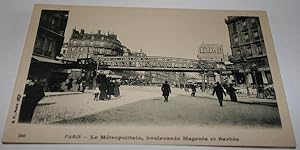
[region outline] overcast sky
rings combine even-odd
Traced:
[[[224,51],[230,53],[229,46],[229,39],[228,30],[224,20],[230,14],[219,11],[181,10],[183,9],[161,9],[139,8],[87,7],[78,7],[70,9],[69,17],[65,35],[65,41],[68,41],[71,35],[72,29],[76,27],[77,30],[83,29],[88,33],[92,32],[96,33],[99,28],[103,32],[113,32],[117,34],[120,41],[132,51],[138,51],[142,49],[150,56],[164,56],[188,58],[196,59],[199,46],[203,43],[213,43],[222,44],[224,47]]]

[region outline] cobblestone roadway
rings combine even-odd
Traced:
[[[97,124],[106,125],[110,124],[125,125],[139,124],[140,125],[160,125],[177,126],[186,125],[207,126],[205,125],[214,126],[242,126],[247,128],[250,127],[280,127],[281,125],[277,107],[261,104],[240,103],[236,103],[228,101],[224,101],[224,107],[219,107],[216,99],[185,96],[171,96],[169,103],[163,102],[162,98],[155,98],[136,102],[121,106],[95,114],[75,119],[65,120],[56,123],[67,124]]]
[[[198,97],[192,97],[188,95],[190,94],[178,89],[173,89],[170,102],[166,103],[163,102],[159,87],[121,87],[122,97],[108,101],[93,101],[93,95],[90,93],[62,96],[56,96],[48,97],[42,100],[36,110],[33,121],[35,123],[48,123],[71,124],[117,124],[128,125],[132,124],[151,125],[182,125],[186,124],[202,126],[208,125],[213,126],[222,125],[252,127],[276,127],[280,126],[280,120],[276,101],[272,100],[248,99],[239,98],[242,102],[236,103],[228,101],[224,101],[224,107],[219,107],[216,98],[209,95],[204,95],[199,92],[197,93]]]

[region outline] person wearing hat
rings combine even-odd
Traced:
[[[213,95],[216,93],[219,103],[220,106],[223,107],[223,93],[226,97],[226,93],[225,93],[223,88],[219,82],[216,82],[216,87],[214,87],[214,90],[212,94]]]
[[[39,78],[35,77],[33,79],[29,80],[25,87],[24,96],[22,100],[22,103],[19,116],[19,122],[24,123],[31,123],[34,111],[39,102],[45,95],[44,91],[44,87],[39,83]]]
[[[168,99],[169,95],[171,92],[170,85],[169,87],[168,81],[164,81],[166,82],[162,85],[161,90],[163,92],[162,96],[164,97],[164,102],[168,102]]]

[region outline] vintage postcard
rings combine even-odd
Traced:
[[[295,147],[295,141],[284,91],[266,12],[262,11],[236,11],[148,8],[102,7],[92,6],[35,5],[32,16],[15,85],[3,140],[4,143],[80,143],[192,145],[269,147],[282,147],[291,148]]]

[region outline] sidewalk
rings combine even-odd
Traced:
[[[238,102],[250,103],[255,104],[261,104],[259,103],[266,104],[266,103],[273,104],[277,104],[277,100],[271,99],[265,99],[257,98],[255,97],[257,96],[252,94],[248,96],[245,94],[237,94]],[[213,96],[212,93],[205,93],[200,90],[199,89],[196,93],[196,97],[203,97],[213,99],[217,99],[216,95]],[[184,89],[179,89],[177,88],[172,90],[177,92],[179,96],[180,95],[190,96],[191,92],[185,92]],[[227,93],[225,97],[224,95],[224,100],[227,101],[231,101],[229,96]]]
[[[160,88],[146,88],[138,87],[122,86],[120,89],[121,93],[121,97],[114,97],[110,100],[104,100],[94,101],[94,95],[92,94],[93,90],[88,90],[84,93],[78,92],[59,92],[47,93],[48,96],[44,98],[40,101],[38,106],[34,114],[33,123],[45,124],[57,122],[62,120],[78,118],[84,116],[94,114],[106,110],[120,106],[132,103],[138,101],[150,99],[161,99],[161,95],[157,95],[157,90],[160,90]],[[67,94],[69,96],[63,96]]]
[[[70,92],[66,91],[68,92],[45,92],[45,97],[59,96],[68,95],[82,94],[82,92]]]

